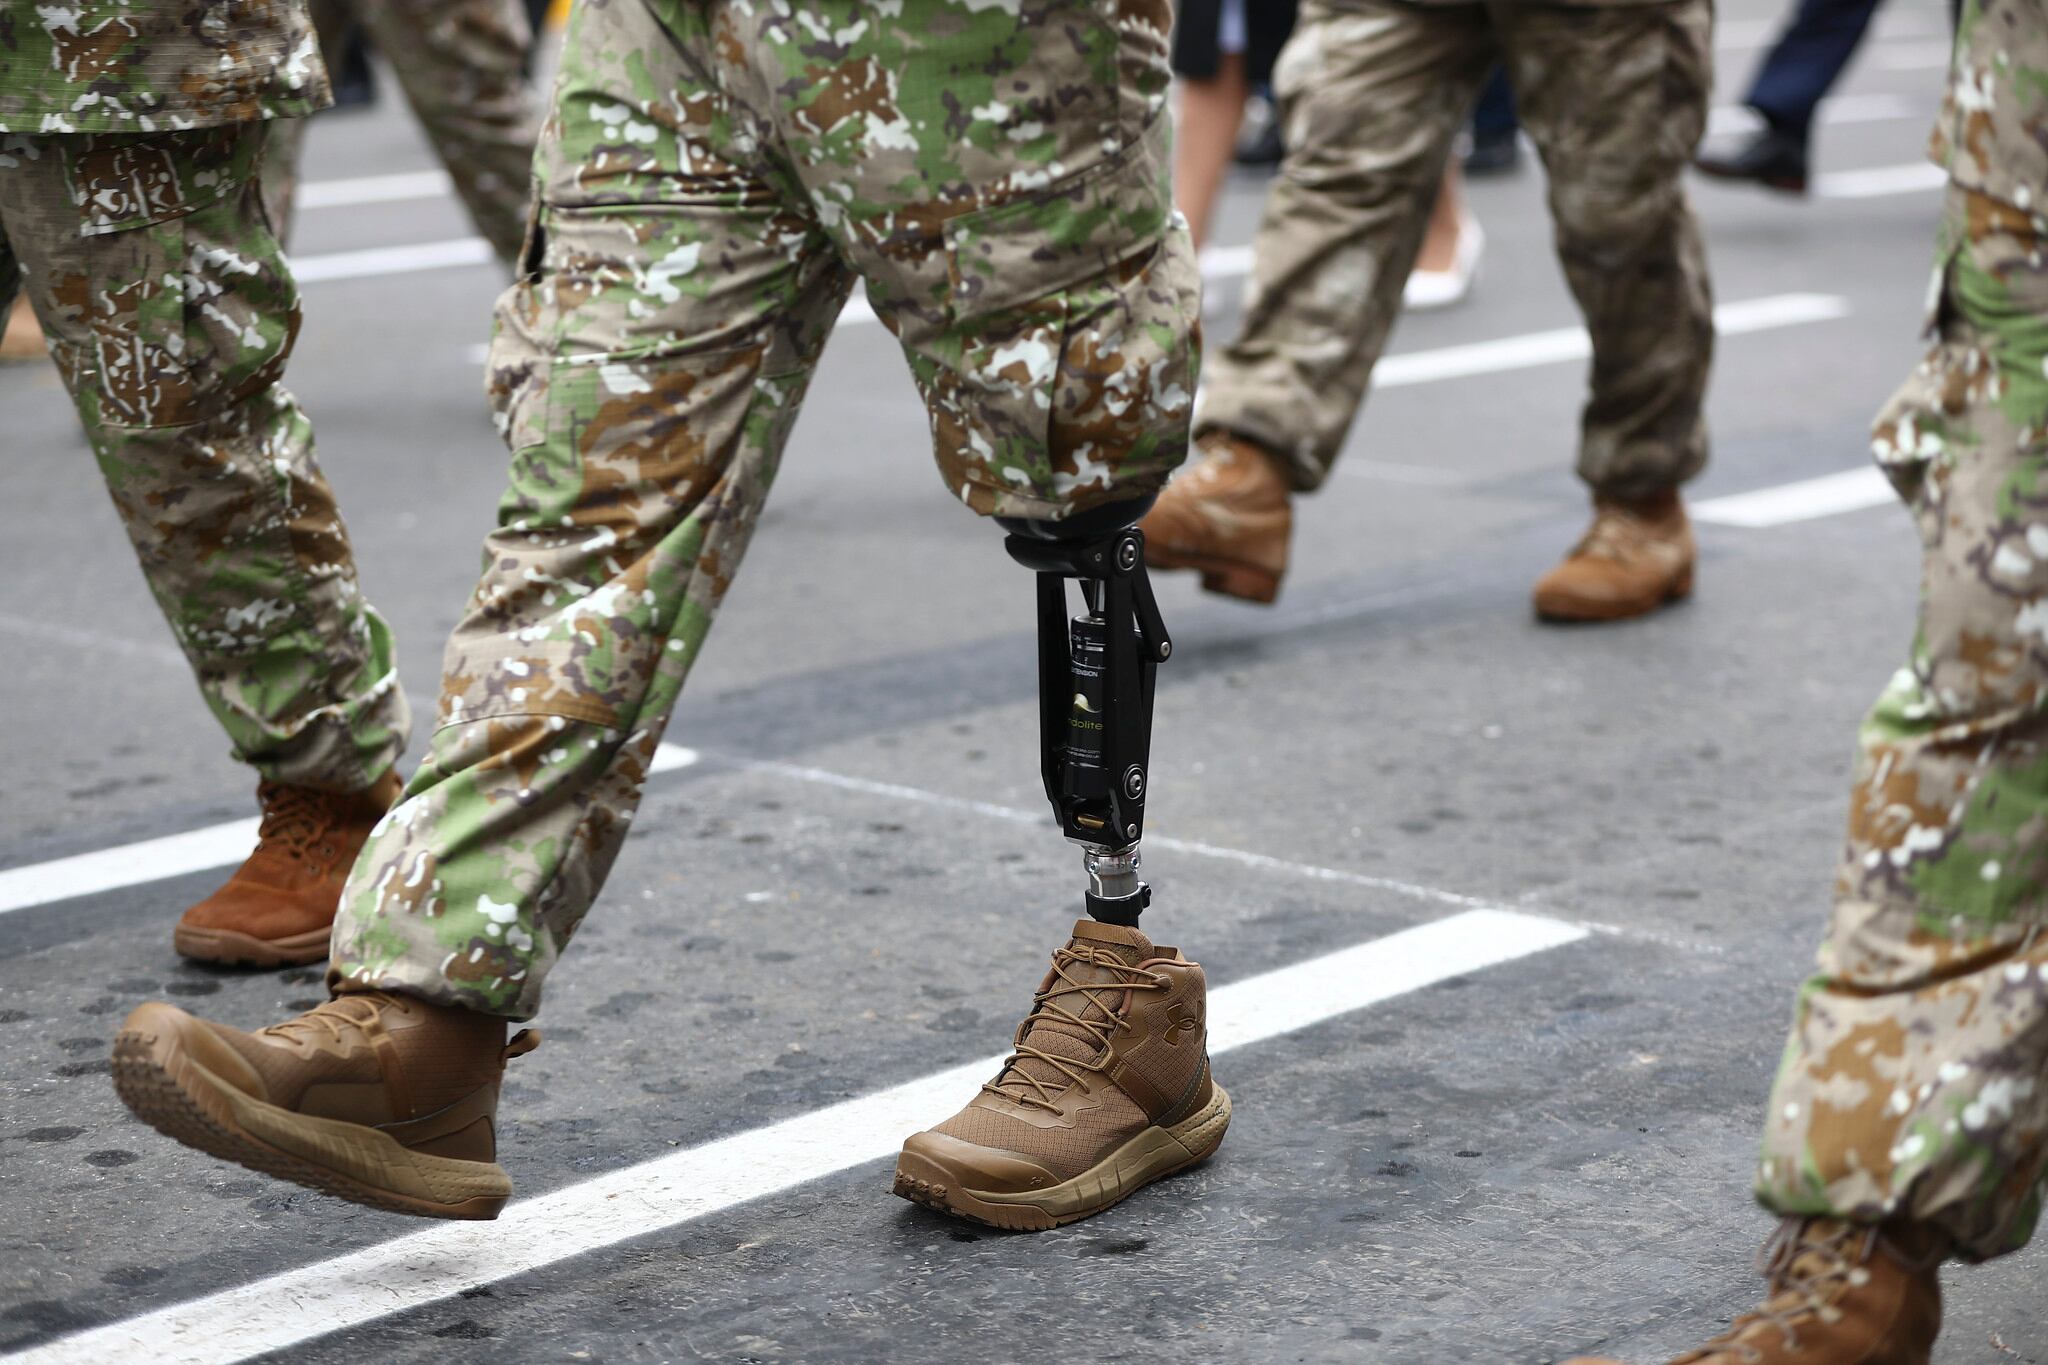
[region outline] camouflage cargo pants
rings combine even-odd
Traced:
[[[403,746],[409,723],[387,629],[359,592],[349,540],[315,456],[309,421],[279,381],[298,328],[297,292],[255,191],[265,134],[252,124],[140,135],[0,135],[0,315],[24,284],[151,587],[237,755],[273,780],[335,790],[359,790],[389,770]]]
[[[2048,287],[2037,218],[1952,188],[1945,225],[1938,340],[1876,422],[1876,453],[1915,514],[1924,545],[1921,617],[1912,655],[1866,718],[1833,914],[1816,973],[1801,991],[1792,1035],[1767,1114],[1758,1196],[1780,1213],[1827,1212],[1867,1222],[1900,1215],[1944,1225],[1973,1260],[2022,1246],[2037,1220],[2048,1147],[2048,431]]]
[[[392,67],[405,96],[479,231],[509,267],[521,243],[538,117],[525,66],[534,40],[522,0],[313,0],[310,7],[325,57],[337,59],[352,28],[359,23]],[[283,119],[270,122],[272,142],[264,175],[265,194],[280,238],[288,238],[305,119]]]
[[[737,0],[587,0],[573,10],[564,61],[537,161],[538,204],[519,279],[500,302],[489,379],[513,462],[479,586],[446,651],[441,722],[425,765],[359,858],[337,922],[331,978],[523,1018],[538,1009],[543,979],[588,908],[619,849],[671,709],[745,551],[823,344],[856,281],[901,345],[927,408],[944,486],[976,513],[1048,519],[1155,490],[1186,454],[1199,280],[1167,183],[1168,0],[916,0],[760,5]]]
[[[1713,335],[1706,263],[1681,177],[1704,126],[1710,84],[1711,0],[1601,7],[1505,0],[1466,4],[1412,4],[1399,0],[1304,0],[1299,25],[1275,72],[1290,149],[1259,226],[1241,334],[1211,360],[1197,430],[1231,430],[1286,458],[1297,490],[1317,488],[1336,460],[1392,327],[1453,142],[1490,70],[1505,60],[1523,120],[1547,167],[1558,254],[1593,341],[1591,391],[1583,416],[1578,472],[1597,492],[1629,497],[1676,486],[1703,466],[1707,443],[1701,413]]]

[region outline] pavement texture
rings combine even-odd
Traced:
[[[1245,608],[1158,580],[1177,654],[1160,675],[1152,799],[1148,928],[1229,983],[1454,914],[1462,897],[1591,927],[1582,941],[1388,1000],[1219,1059],[1238,1117],[1218,1158],[1095,1219],[1049,1234],[996,1235],[897,1202],[877,1162],[280,1351],[292,1361],[1149,1359],[1548,1363],[1588,1349],[1655,1362],[1708,1334],[1755,1298],[1748,1257],[1769,1228],[1746,1194],[1766,1085],[1825,913],[1856,718],[1907,647],[1916,585],[1911,525],[1889,506],[1752,531],[1705,526],[1698,598],[1648,621],[1616,628],[1547,629],[1529,618],[1527,588],[1581,530],[1587,504],[1569,470],[1583,367],[1572,362],[1389,389],[1374,396],[1328,489],[1301,507],[1294,573],[1277,608]],[[704,759],[656,779],[605,897],[551,981],[541,1050],[512,1064],[501,1152],[524,1197],[782,1120],[999,1050],[1080,901],[1080,859],[1040,817],[1030,581],[932,477],[924,418],[895,347],[870,323],[846,326],[828,354],[761,531],[668,737]],[[0,1352],[37,1345],[419,1229],[183,1150],[128,1118],[106,1080],[110,1034],[133,1004],[161,996],[248,1028],[312,1005],[320,976],[205,971],[171,953],[169,925],[219,874],[201,873],[0,913]],[[0,871],[250,815],[252,779],[229,760],[142,585],[53,372],[1,370],[0,571],[8,784],[0,789]],[[468,591],[505,462],[483,408],[477,351],[500,278],[490,265],[311,283],[290,382],[312,412],[371,595],[393,622],[424,738],[440,645]],[[1869,417],[1912,361],[1938,195],[1926,189],[1798,203],[1696,182],[1721,303],[1820,292],[1846,301],[1844,317],[1723,339],[1710,403],[1716,454],[1698,496],[1764,489],[1859,466]],[[1534,165],[1470,191],[1489,238],[1484,278],[1467,306],[1400,324],[1397,354],[1572,326]],[[1916,162],[1940,86],[1945,7],[1903,0],[1885,9],[1817,145],[1823,171],[1860,172]],[[1952,1274],[1942,1365],[2048,1362],[2039,1253]],[[452,199],[427,198],[305,212],[293,249],[301,258],[468,235]],[[431,162],[400,109],[317,120],[305,172],[314,183],[425,169]],[[1731,0],[1722,8],[1721,99],[1734,103],[1776,15],[1762,0]],[[1232,182],[1218,238],[1248,241],[1265,182]],[[1238,281],[1212,289],[1212,336],[1235,327]]]

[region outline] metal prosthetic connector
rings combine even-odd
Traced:
[[[1152,504],[1149,497],[1101,507],[1060,522],[1001,519],[1010,556],[1037,575],[1041,709],[1041,764],[1045,790],[1066,837],[1082,845],[1089,882],[1084,901],[1089,915],[1100,921],[1134,927],[1152,894],[1139,875],[1156,667],[1173,652],[1146,574],[1143,534],[1134,524]],[[1066,585],[1068,579],[1078,581],[1086,610],[1072,616]]]

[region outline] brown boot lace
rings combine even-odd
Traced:
[[[395,996],[381,992],[359,992],[334,997],[308,1012],[262,1029],[259,1033],[290,1042],[307,1044],[317,1048],[327,1045],[344,1046],[350,1032],[360,1033],[363,1026],[388,1006],[404,1007]]]
[[[984,1083],[982,1090],[1020,1104],[1058,1112],[1057,1097],[1073,1085],[1084,1084],[1087,1075],[1107,1072],[1111,1040],[1133,1026],[1114,1006],[1127,991],[1167,989],[1170,983],[1161,975],[1129,966],[1109,952],[1088,945],[1057,948],[1053,956],[1053,980],[1034,997],[1034,1008],[1015,1034],[1015,1048],[995,1082]],[[1049,1020],[1068,1026],[1095,1042],[1095,1060],[1083,1062],[1036,1048],[1026,1042],[1035,1024]],[[1110,979],[1086,979],[1070,972],[1077,968],[1109,971]],[[1040,1075],[1019,1065],[1028,1058],[1051,1068],[1053,1072]],[[1078,1012],[1059,1002],[1063,997],[1081,996]],[[1063,1076],[1066,1084],[1048,1083],[1053,1075]]]
[[[258,798],[262,813],[258,834],[258,850],[281,852],[294,859],[329,868],[341,855],[341,850],[330,841],[334,830],[344,819],[343,807],[351,798],[308,788],[269,781],[259,783]]]
[[[1880,1227],[1822,1218],[1783,1221],[1756,1256],[1757,1271],[1766,1281],[1770,1296],[1761,1308],[1737,1318],[1726,1332],[1674,1361],[1670,1365],[1703,1365],[1718,1360],[1761,1361],[1764,1354],[1744,1339],[1758,1326],[1777,1327],[1786,1351],[1799,1350],[1798,1326],[1803,1322],[1835,1323],[1843,1314],[1835,1303],[1845,1288],[1860,1287],[1870,1276],[1864,1265],[1876,1254],[1884,1238]]]

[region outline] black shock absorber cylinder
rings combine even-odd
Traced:
[[[1108,794],[1109,780],[1105,762],[1107,711],[1106,673],[1108,636],[1106,622],[1094,612],[1072,618],[1069,629],[1072,694],[1068,715],[1063,778],[1067,796],[1087,801],[1100,801]]]

